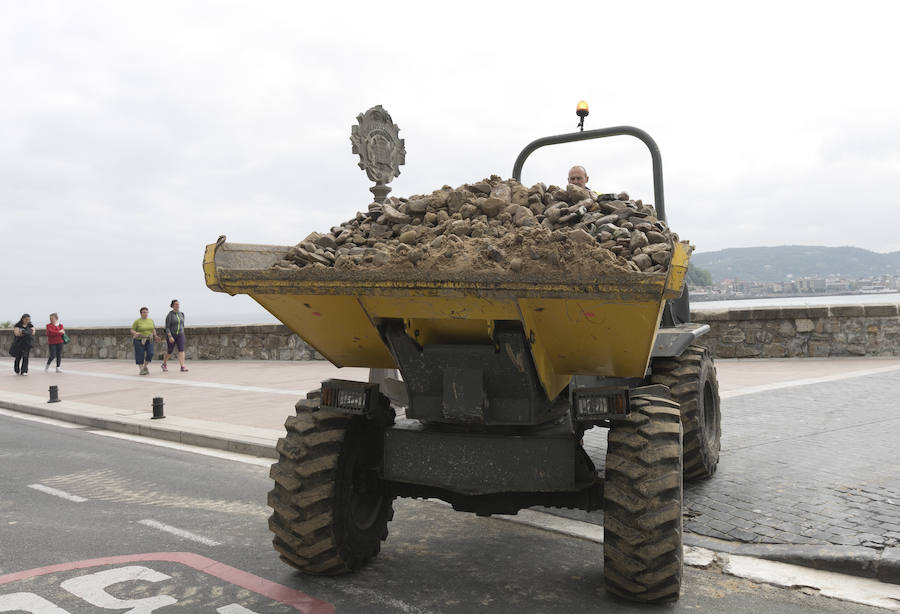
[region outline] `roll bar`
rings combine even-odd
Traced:
[[[659,218],[666,221],[661,156],[657,144],[648,133],[638,128],[630,126],[617,126],[612,127],[551,136],[540,138],[531,142],[519,153],[513,168],[512,177],[517,181],[521,181],[521,173],[525,160],[536,150],[544,146],[623,135],[629,135],[637,138],[643,142],[650,151],[652,162],[655,207]]]

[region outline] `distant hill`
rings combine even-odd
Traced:
[[[883,254],[856,247],[790,246],[731,248],[713,252],[701,252],[693,254],[690,261],[692,265],[710,272],[714,282],[729,279],[766,282],[811,277],[839,276],[850,279],[856,279],[881,275],[900,275],[900,251]]]

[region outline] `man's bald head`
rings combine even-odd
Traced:
[[[577,185],[581,187],[585,187],[589,179],[586,171],[584,167],[579,165],[577,165],[570,168],[568,172],[568,183]]]

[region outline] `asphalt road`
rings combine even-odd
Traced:
[[[0,416],[0,612],[71,614],[108,611],[220,612],[228,614],[305,611],[314,612],[428,612],[711,612],[857,613],[881,610],[737,579],[713,570],[687,568],[682,599],[674,606],[640,607],[608,597],[602,587],[602,545],[500,520],[456,513],[435,502],[399,500],[390,536],[379,558],[360,574],[338,578],[315,578],[299,575],[279,561],[270,544],[265,496],[269,488],[267,460],[253,464],[109,437],[78,427],[70,428]]]

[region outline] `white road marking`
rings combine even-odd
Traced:
[[[68,422],[22,413],[12,411],[4,409],[0,409],[0,415],[23,420],[35,422],[71,429],[80,429],[84,426]]]
[[[900,611],[900,585],[883,583],[876,580],[808,568],[779,562],[757,559],[750,557],[718,554],[719,559],[724,562],[723,571],[729,574],[748,579],[752,581],[790,588],[797,587],[809,587],[817,590],[821,595],[842,600],[893,610]]]
[[[794,380],[748,387],[724,392],[720,392],[720,398],[724,399],[756,393],[815,384],[832,382],[857,377],[886,373],[900,370],[900,365],[839,373],[827,376]]]
[[[169,595],[160,595],[137,599],[120,599],[105,591],[107,587],[128,582],[161,582],[172,577],[144,566],[131,565],[97,572],[68,579],[60,583],[61,588],[94,606],[106,610],[122,610],[130,608],[126,614],[150,614],[155,611],[177,603],[177,599]]]
[[[188,452],[263,467],[270,467],[276,460],[271,459],[191,445],[118,432],[98,430],[92,430],[86,432],[96,435],[124,440],[160,447]]]
[[[152,378],[93,372],[67,368],[65,373],[83,376],[145,383],[156,383],[168,385],[218,389],[242,392],[252,392],[283,395],[297,397],[305,395],[309,390],[293,390],[278,388],[271,388],[233,384],[200,381],[194,380],[177,380],[169,378]]]
[[[28,487],[44,493],[62,498],[66,500],[79,503],[88,501],[88,499],[75,495],[50,487],[45,486],[41,484],[30,484]]]
[[[139,520],[140,524],[166,532],[182,538],[197,542],[209,546],[217,546],[222,544],[213,540],[190,532],[185,530],[170,526],[151,519]]]
[[[523,509],[515,515],[495,515],[491,517],[546,530],[603,544],[603,526],[599,525],[549,514],[533,510]]]

